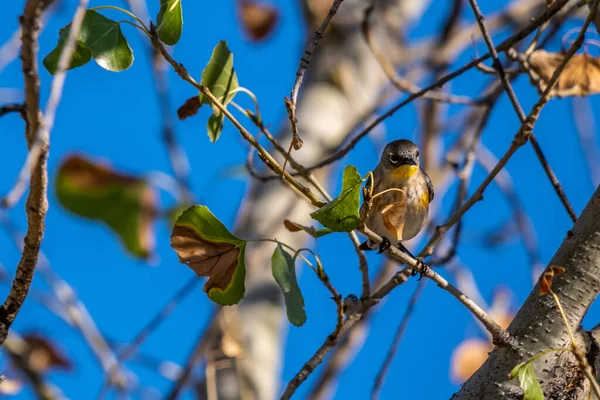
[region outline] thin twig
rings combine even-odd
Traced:
[[[1,117],[9,113],[19,113],[24,119],[25,117],[25,105],[21,103],[13,103],[11,104],[7,104],[0,106],[0,117]]]
[[[289,98],[285,102],[292,128],[293,139],[292,140],[291,146],[301,146],[301,141],[298,130],[296,115],[296,108],[298,93],[303,81],[304,74],[311,60],[313,54],[320,41],[323,37],[326,30],[331,20],[344,0],[334,0],[327,14],[308,45],[305,50],[296,73],[296,78]]]
[[[50,310],[80,331],[105,373],[110,374],[110,379],[121,386],[125,384],[125,379],[120,370],[111,371],[111,367],[115,362],[116,358],[106,340],[98,328],[87,308],[77,296],[73,288],[54,271],[49,261],[41,250],[36,268],[39,274],[51,289],[54,296],[58,301],[56,305],[48,300],[56,302],[54,298],[48,299],[40,296],[36,297]],[[13,240],[19,251],[23,250],[23,236],[14,222],[9,219],[7,212],[1,212],[0,217],[0,223]]]
[[[198,360],[204,355],[208,343],[213,342],[219,331],[217,320],[217,314],[215,311],[209,318],[207,327],[202,330],[195,342],[196,343],[189,355],[179,378],[173,385],[165,399],[169,400],[173,400],[177,399],[180,393],[187,383],[192,373],[192,371]]]
[[[66,76],[66,71],[70,63],[71,58],[75,49],[76,41],[82,26],[86,11],[86,8],[89,0],[80,0],[74,16],[72,22],[70,31],[58,61],[57,71],[51,85],[50,93],[46,106],[43,122],[37,129],[34,136],[28,139],[29,152],[25,162],[12,189],[4,197],[0,199],[0,207],[9,208],[15,205],[24,194],[27,182],[36,166],[36,162],[40,159],[46,157],[43,153],[47,152],[49,137],[51,131],[54,123],[55,114],[59,104]],[[26,98],[26,104],[29,108],[29,100]]]
[[[397,90],[414,94],[421,90],[418,86],[413,84],[409,81],[397,75],[395,70],[392,64],[378,48],[375,44],[371,33],[369,19],[374,10],[373,2],[365,10],[362,25],[362,30],[364,38],[388,78]],[[465,96],[456,96],[445,93],[441,91],[434,90],[423,94],[423,98],[429,99],[440,102],[453,104],[478,105],[477,101]]]
[[[47,209],[47,199],[46,195],[47,185],[47,163],[48,135],[42,135],[45,145],[40,155],[31,180],[31,189],[27,201],[26,209],[28,225],[25,243],[21,258],[17,267],[15,278],[11,286],[10,291],[0,310],[0,346],[6,339],[10,327],[26,298],[34,274],[44,230],[44,222]],[[24,12],[21,18],[22,38],[22,47],[21,56],[25,87],[27,126],[26,135],[28,146],[32,146],[36,135],[43,122],[39,106],[39,78],[37,64],[38,36],[42,5],[41,0],[28,0],[25,5]]]
[[[333,388],[336,378],[344,367],[350,364],[352,355],[359,351],[360,346],[365,343],[365,336],[370,319],[375,313],[369,312],[363,315],[359,322],[355,324],[333,349],[329,355],[320,375],[316,378],[316,382],[306,397],[311,400],[321,400],[332,397],[328,395]],[[381,267],[380,267],[374,280],[374,288],[377,289],[384,284],[387,279],[396,268],[396,263],[392,260],[384,257]],[[376,310],[380,311],[381,307]]]
[[[493,60],[493,67],[497,70],[499,77],[512,105],[516,112],[521,123],[524,123],[527,118],[520,104],[503,67],[499,59],[498,54],[494,45],[490,34],[485,24],[485,19],[481,12],[478,5],[477,0],[469,0],[480,29]],[[532,130],[529,135],[529,139],[539,160],[543,167],[556,193],[574,223],[577,217],[569,201],[566,196],[558,179],[549,164],[539,145]]]
[[[117,355],[114,363],[111,368],[111,373],[120,369],[122,364],[136,352],[138,348],[160,324],[164,322],[180,303],[196,286],[201,281],[198,277],[193,276],[174,294],[160,310],[134,337],[129,344],[122,349]],[[96,398],[101,399],[105,397],[113,382],[106,378]]]
[[[526,213],[514,189],[510,174],[505,170],[501,170],[496,177],[494,181],[503,193],[512,210],[514,222],[522,238],[532,271],[532,279],[537,280],[538,274],[543,268],[541,262],[540,250],[537,243],[536,234],[530,219]],[[478,150],[477,157],[478,161],[489,173],[497,163],[497,159],[488,148],[482,145]]]
[[[570,102],[574,121],[580,146],[589,172],[593,187],[600,185],[600,149],[599,151],[596,130],[596,125],[594,116],[590,101],[590,98],[579,98],[573,97]]]
[[[420,254],[423,257],[432,254],[434,246],[445,233],[476,203],[483,198],[483,193],[499,172],[503,168],[514,153],[527,142],[543,107],[551,99],[551,92],[567,64],[574,54],[583,44],[583,40],[585,36],[585,32],[592,20],[593,13],[590,13],[587,18],[578,36],[566,53],[564,58],[558,66],[549,80],[546,88],[523,122],[515,135],[509,148],[504,155],[480,185],[474,193],[461,207],[458,211],[451,216],[445,224],[437,227],[434,233]],[[600,0],[596,0],[594,4],[595,9],[597,10],[597,5]]]
[[[418,98],[422,97],[424,94],[441,87],[446,83],[457,77],[491,57],[489,52],[484,55],[475,59],[454,71],[445,75],[430,85],[409,96],[395,105],[371,122],[348,143],[334,154],[318,163],[312,166],[306,168],[310,171],[326,166],[342,158],[346,155],[366,136],[377,126],[400,109]],[[569,0],[557,0],[539,16],[533,19],[530,23],[517,33],[496,46],[496,51],[505,51],[527,36],[541,25],[559,12],[566,4]]]
[[[419,283],[409,301],[404,315],[399,326],[398,327],[391,345],[376,377],[374,385],[372,389],[371,399],[375,400],[379,398],[379,393],[391,365],[391,363],[398,349],[400,343],[405,332],[417,302],[423,292],[423,290],[427,281],[419,281]]]
[[[314,199],[310,190],[302,185],[286,172],[282,170],[277,162],[235,118],[218,99],[213,96],[209,89],[199,84],[188,74],[186,69],[172,58],[165,49],[156,36],[155,27],[151,26],[151,40],[153,45],[173,67],[180,77],[191,84],[208,97],[215,107],[227,117],[239,131],[244,139],[257,149],[263,162],[276,173],[285,176],[286,180],[317,207],[322,207],[325,203]],[[486,328],[490,333],[494,342],[500,346],[507,345],[512,347],[517,346],[505,330],[500,327],[476,304],[456,288],[432,270],[424,267],[421,262],[409,256],[397,248],[393,246],[387,250],[387,254],[409,266],[408,272],[413,269],[436,282],[438,286],[450,293],[471,311]],[[337,327],[333,334],[329,335],[325,342],[317,352],[305,365],[289,384],[282,398],[289,398],[295,390],[318,365],[329,351],[361,316],[367,310],[373,306],[394,287],[401,282],[395,277],[392,280],[395,285],[388,285],[386,293],[380,288],[368,301],[364,302],[363,311],[350,315],[339,330]],[[359,231],[377,243],[381,243],[382,238],[364,226]]]

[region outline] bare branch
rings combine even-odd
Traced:
[[[371,395],[371,399],[374,400],[378,399],[380,391],[386,376],[388,374],[391,363],[398,349],[400,343],[405,332],[417,302],[423,292],[423,290],[427,281],[421,281],[417,286],[407,305],[405,313],[397,329],[391,345],[376,377],[375,380]]]
[[[521,123],[525,123],[526,117],[503,67],[499,59],[498,54],[494,45],[490,34],[485,24],[483,15],[482,15],[476,0],[469,0],[487,46],[493,60],[493,66],[497,71],[501,81],[514,109],[519,117]],[[537,141],[532,131],[529,135],[529,140],[534,148],[536,154],[555,190],[559,198],[573,222],[577,219],[576,215],[559,182],[555,174],[551,168]]]

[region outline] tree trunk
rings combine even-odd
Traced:
[[[539,296],[539,281],[509,326],[509,332],[519,343],[519,352],[496,347],[482,367],[471,377],[452,398],[457,400],[474,399],[522,399],[523,395],[517,379],[508,381],[507,377],[513,367],[534,355],[550,348],[568,347],[570,343],[568,334],[556,305],[550,295]],[[593,195],[572,229],[568,231],[565,238],[549,264],[566,268],[564,274],[554,278],[552,288],[558,296],[563,307],[572,330],[576,331],[576,340],[594,367],[599,349],[580,325],[590,306],[600,290],[600,186]],[[591,387],[580,370],[574,355],[566,352],[553,352],[533,362],[534,370],[541,384],[547,399],[585,399]]]

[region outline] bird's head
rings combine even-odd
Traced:
[[[408,179],[419,171],[419,150],[416,144],[409,140],[403,139],[390,142],[386,145],[381,156],[380,163],[384,170],[390,172],[395,179]]]

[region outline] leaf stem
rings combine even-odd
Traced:
[[[141,19],[140,19],[134,14],[122,8],[114,6],[97,6],[99,7],[95,7],[88,9],[94,11],[105,9],[110,9],[122,12],[131,17],[138,22],[141,26],[141,27],[134,24],[133,25],[141,29],[150,37],[151,36],[148,28]],[[121,21],[124,22],[126,21]]]

